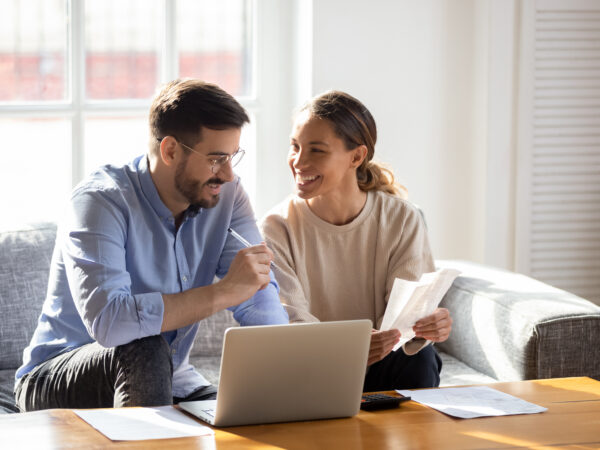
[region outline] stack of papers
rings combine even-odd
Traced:
[[[141,407],[137,408],[94,409],[86,410],[73,410],[76,414],[93,427],[110,439],[115,441],[160,439],[207,435],[215,434],[212,429],[201,424],[171,406],[163,406],[161,407],[145,408]]]
[[[452,284],[454,280],[461,272],[453,269],[441,269],[434,272],[423,274],[419,281],[409,281],[398,278],[395,279],[388,301],[382,322],[380,326],[380,330],[398,329],[401,334],[400,340],[392,350],[396,350],[415,337],[413,326],[419,320],[433,313]]]
[[[468,418],[522,414],[530,414],[543,412],[548,409],[486,386],[471,387],[445,388],[418,390],[397,390],[397,392],[405,396],[410,396],[412,400],[435,409],[451,416],[462,418]]]

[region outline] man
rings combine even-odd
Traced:
[[[165,405],[184,400],[215,398],[216,390],[187,361],[200,320],[228,307],[241,325],[280,324],[289,320],[279,301],[278,288],[269,267],[273,256],[264,243],[246,248],[228,234],[227,229],[231,227],[252,242],[261,241],[248,198],[232,168],[243,154],[239,142],[242,126],[249,121],[247,114],[234,98],[215,85],[189,79],[170,82],[154,99],[150,112],[150,144],[148,153],[125,166],[103,166],[74,189],[66,221],[59,228],[51,266],[48,293],[31,344],[24,350],[24,362],[16,373],[15,395],[19,408],[24,411],[52,408],[76,408]],[[213,284],[215,275],[222,279]]]

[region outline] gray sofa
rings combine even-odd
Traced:
[[[462,271],[441,303],[449,309],[454,319],[453,331],[449,340],[438,346],[444,365],[442,372],[442,385],[472,384],[527,379],[572,376],[600,377],[600,307],[578,297],[523,276],[466,262],[454,261],[436,261],[439,267],[454,267]],[[15,412],[13,393],[14,373],[20,364],[24,347],[28,344],[36,324],[45,295],[50,261],[55,239],[56,227],[50,223],[40,223],[0,232],[0,412]],[[227,327],[236,325],[229,312],[223,311],[203,321],[190,359],[212,383],[217,383],[223,332]]]

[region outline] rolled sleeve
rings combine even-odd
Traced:
[[[253,297],[237,306],[230,308],[234,314],[234,319],[239,322],[241,326],[264,325],[289,324],[289,318],[279,299],[278,292],[278,287],[275,281],[272,279],[271,283],[264,289],[257,292]]]
[[[422,338],[414,338],[402,345],[402,348],[405,354],[411,356],[417,354],[421,350],[433,341],[426,340]]]
[[[73,202],[70,225],[64,236],[62,255],[70,292],[75,306],[90,337],[106,348],[125,344],[143,337],[159,334],[163,318],[164,306],[161,293],[155,292],[132,294],[131,287],[131,275],[128,271],[125,244],[127,237],[127,226],[119,210],[100,193],[86,193],[75,198]]]
[[[140,337],[151,336],[160,334],[164,315],[164,303],[162,295],[159,293],[148,293],[148,294],[134,295],[139,321]]]

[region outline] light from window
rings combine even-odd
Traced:
[[[109,162],[115,164],[126,164],[137,156],[147,152],[149,137],[147,117],[143,115],[134,116],[112,115],[105,116],[91,115],[85,117],[84,128],[85,139],[84,144],[86,149],[84,161],[84,173],[88,174],[100,166]]]
[[[247,1],[233,0],[222,0],[218,2],[210,0],[180,0],[177,4],[177,16],[176,25],[179,71],[182,77],[196,77],[219,84],[223,89],[236,96],[249,96],[251,92],[252,51],[250,9]]]
[[[10,0],[0,0],[0,102],[35,102],[65,100],[67,96],[66,86],[67,74],[67,6],[65,0],[30,0],[26,1]]]
[[[87,0],[85,6],[86,92],[89,99],[96,100],[119,99],[143,99],[151,97],[159,80],[160,24],[161,2],[157,0]]]
[[[2,142],[2,164],[0,180],[0,207],[2,211],[2,223],[22,224],[23,221],[54,220],[60,216],[68,199],[71,188],[71,125],[67,119],[49,118],[37,118],[14,119],[0,118],[0,136],[11,136],[10,140]]]
[[[179,77],[196,77],[215,83],[239,98],[244,106],[254,105],[254,69],[253,12],[256,2],[248,0],[0,0],[0,134],[3,140],[3,163],[0,169],[0,208],[4,213],[0,221],[58,220],[73,186],[94,169],[108,163],[122,164],[147,151],[149,141],[147,118],[150,101],[160,84]],[[243,130],[241,144],[248,152],[237,170],[252,199],[255,189],[256,126],[254,121]]]

